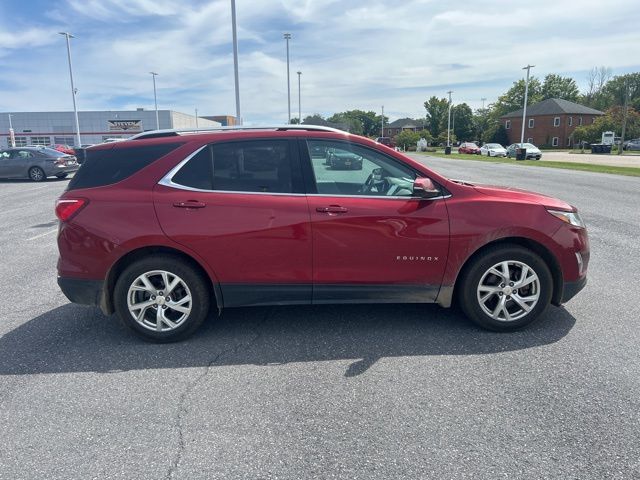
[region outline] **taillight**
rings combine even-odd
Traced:
[[[83,208],[89,203],[86,199],[58,199],[56,203],[55,211],[56,215],[60,221],[64,222],[69,220]]]

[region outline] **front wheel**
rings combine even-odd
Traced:
[[[459,300],[462,309],[469,318],[482,327],[496,331],[513,331],[529,325],[537,319],[547,307],[551,299],[553,287],[553,280],[549,269],[544,260],[532,251],[516,245],[490,247],[466,269],[461,279]]]
[[[146,340],[157,342],[170,342],[183,339],[192,334],[202,323],[206,317],[209,309],[210,295],[206,278],[189,264],[175,257],[163,255],[154,255],[138,261],[127,267],[117,280],[114,291],[114,303],[115,309],[122,322]]]

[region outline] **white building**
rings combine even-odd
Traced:
[[[9,135],[10,121],[14,131],[16,146],[64,144],[75,146],[76,139],[74,112],[0,112],[0,149],[9,145]],[[156,129],[156,110],[138,109],[134,111],[111,110],[107,111],[78,111],[81,144],[97,144],[113,138],[126,138],[137,133]],[[159,129],[201,128],[221,126],[219,122],[169,110],[158,110]]]

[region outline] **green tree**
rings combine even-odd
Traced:
[[[411,130],[404,130],[393,138],[395,138],[396,145],[406,150],[410,147],[415,147],[418,141],[421,137],[420,132],[415,132]]]
[[[608,106],[612,107],[616,105],[623,105],[625,101],[625,95],[628,95],[628,104],[636,110],[640,110],[640,73],[632,73],[629,74],[617,76],[607,82],[604,88],[604,93],[610,102]]]
[[[300,122],[299,118],[298,117],[294,117],[290,119],[290,124],[299,124]]]
[[[605,91],[605,87],[607,83],[611,78],[611,69],[602,65],[601,67],[593,67],[589,72],[587,76],[587,90],[580,98],[580,103],[599,110],[606,110],[609,105],[607,95]]]
[[[475,139],[475,132],[473,118],[473,113],[470,107],[466,103],[458,104],[452,107],[452,117],[456,117],[453,123],[453,130],[457,138],[461,139],[464,141],[470,141]]]
[[[569,77],[565,77],[555,74],[547,74],[541,88],[541,100],[553,98],[558,98],[576,102],[579,97],[579,90],[575,80]]]
[[[324,125],[326,122],[325,118],[321,115],[317,113],[313,114],[306,117],[305,117],[303,121],[304,124],[315,125]]]
[[[492,115],[498,118],[507,113],[523,108],[525,89],[525,80],[521,79],[513,83],[512,87],[506,92],[500,96],[493,106]],[[530,77],[528,95],[528,105],[536,103],[540,101],[542,97],[542,86],[539,80],[534,76]]]
[[[438,136],[441,131],[443,120],[445,124],[445,130],[447,120],[449,104],[447,98],[439,98],[433,95],[430,99],[424,102],[424,106],[426,110],[426,128],[434,138]]]
[[[503,124],[499,124],[495,130],[491,135],[487,137],[487,143],[498,143],[506,147],[509,145],[509,140],[508,135],[505,128]]]
[[[623,118],[623,107],[617,106],[607,110],[605,115],[598,117],[593,124],[580,126],[576,128],[573,134],[573,138],[575,143],[583,141],[590,143],[597,143],[601,141],[603,132],[608,131],[613,131],[617,135],[621,134]],[[634,108],[629,107],[627,115],[626,138],[636,138],[640,136],[640,114]]]
[[[493,121],[490,108],[479,108],[473,115],[473,119],[474,137],[478,139],[481,145],[486,142],[486,140],[497,128],[497,122]],[[493,123],[496,126],[492,129]]]

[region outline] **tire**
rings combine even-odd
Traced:
[[[55,176],[59,179],[63,179],[67,177],[69,175],[66,173],[61,173],[63,174],[58,174]]]
[[[549,268],[542,258],[530,250],[516,245],[502,245],[489,248],[463,271],[460,281],[459,303],[467,317],[482,327],[490,330],[503,332],[518,330],[534,322],[544,311],[550,303],[553,289],[553,280]],[[509,282],[505,282],[505,275],[509,273]],[[518,283],[526,284],[518,289]]]
[[[210,301],[210,292],[207,279],[188,263],[176,257],[167,255],[152,255],[129,265],[117,279],[113,295],[115,309],[121,321],[145,340],[160,343],[174,342],[187,338],[202,324],[208,313]],[[167,296],[167,283],[174,286]],[[136,305],[143,305],[143,308],[135,308]]]
[[[28,174],[30,179],[35,182],[40,182],[45,180],[46,178],[45,172],[39,167],[33,167],[29,169]]]

